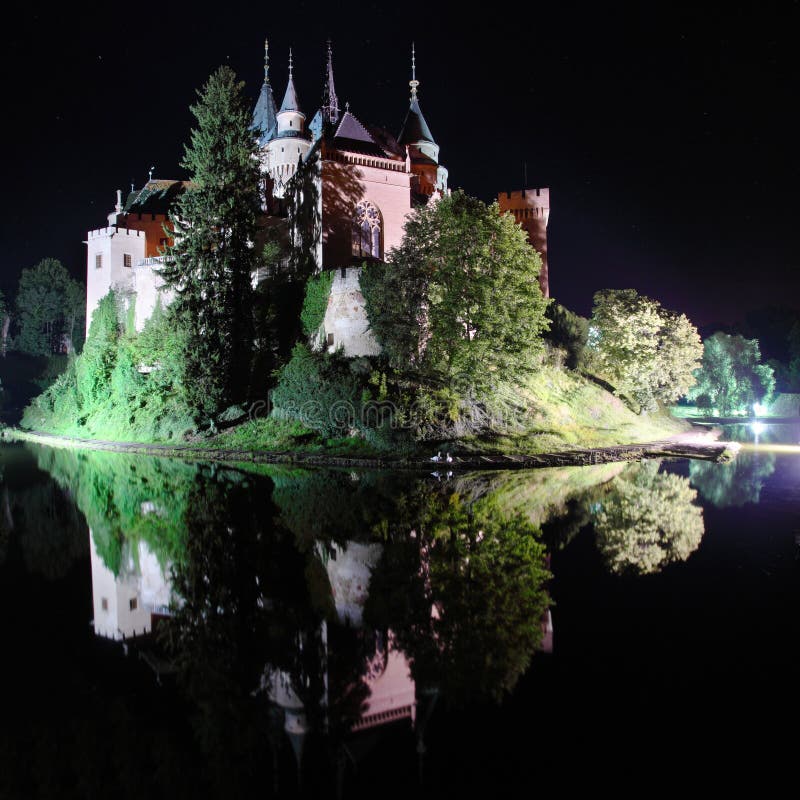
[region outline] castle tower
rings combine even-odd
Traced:
[[[312,144],[310,135],[305,126],[306,115],[301,110],[293,78],[293,63],[291,49],[289,55],[289,75],[287,87],[280,109],[277,113],[275,133],[266,144],[264,168],[274,182],[272,194],[276,197],[284,197],[286,184],[296,172],[299,163],[305,158]]]
[[[498,201],[501,212],[507,212],[513,214],[516,220],[528,234],[529,243],[540,253],[542,260],[542,267],[539,278],[540,286],[545,297],[549,297],[549,279],[547,255],[547,229],[550,211],[549,188],[537,188],[506,192],[499,192]]]
[[[421,194],[429,196],[437,190],[443,193],[447,191],[448,170],[439,163],[439,146],[435,141],[419,105],[417,93],[419,82],[416,78],[415,49],[412,43],[412,80],[408,83],[411,89],[410,106],[397,140],[400,145],[406,147],[411,163],[411,171],[416,177],[416,190]]]

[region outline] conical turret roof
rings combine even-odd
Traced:
[[[404,122],[398,137],[398,143],[402,145],[413,144],[423,141],[432,143],[436,143],[422,113],[417,98],[413,97]]]
[[[412,42],[412,79],[409,83],[411,90],[410,106],[397,140],[400,145],[416,144],[421,142],[436,143],[420,108],[417,96],[419,82],[416,78],[416,67],[415,48]]]
[[[272,131],[276,124],[276,105],[271,85],[269,79],[269,69],[268,42],[265,42],[265,58],[264,79],[258,99],[254,109],[252,128],[258,132],[259,140],[262,144],[269,140]]]
[[[287,87],[279,113],[291,111],[302,113],[300,107],[298,98],[293,79],[293,67],[292,54],[290,49],[289,56],[289,75]]]

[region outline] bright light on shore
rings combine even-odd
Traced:
[[[754,414],[757,416],[762,416],[766,414],[767,410],[767,406],[764,404],[756,402],[758,403],[754,403],[753,408]]]

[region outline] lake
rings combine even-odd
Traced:
[[[0,734],[0,797],[228,797],[501,796],[544,789],[685,787],[700,776],[719,786],[754,774],[764,787],[794,770],[797,711],[798,559],[800,555],[800,425],[730,426],[724,436],[744,443],[733,464],[677,460],[528,471],[426,475],[260,466],[225,467],[141,456],[4,444],[0,449],[0,582],[4,669]]]

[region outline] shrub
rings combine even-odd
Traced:
[[[589,324],[587,319],[573,312],[554,301],[550,303],[546,311],[546,316],[550,321],[550,329],[544,335],[545,340],[550,342],[553,346],[565,350],[567,355],[565,362],[566,366],[571,369],[576,369],[580,366],[583,354],[587,341]]]
[[[329,271],[324,271],[319,274],[309,278],[306,284],[305,295],[301,313],[301,319],[304,333],[309,337],[315,336],[323,322],[333,281],[333,273]]]
[[[303,344],[297,344],[288,363],[277,372],[278,382],[272,394],[272,402],[277,416],[301,421],[310,428],[325,436],[341,436],[361,428],[362,396],[366,383],[353,372],[347,359],[339,354],[314,354]]]

